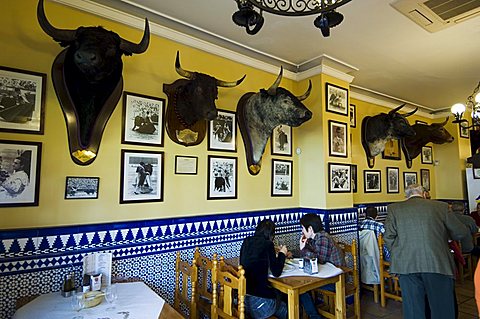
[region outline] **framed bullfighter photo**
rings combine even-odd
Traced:
[[[344,115],[347,116],[349,111],[348,106],[348,90],[344,88],[327,82],[326,85],[326,111]]]
[[[351,192],[351,176],[350,169],[351,171],[351,166],[347,164],[333,163],[328,163],[328,179],[329,187],[328,189],[329,193],[346,193]]]
[[[37,142],[25,142],[0,140],[0,207],[38,206],[39,198],[39,187],[41,160],[42,144]]]
[[[351,184],[352,184],[351,188],[353,193],[357,193],[358,188],[356,187],[358,186],[357,179],[357,165],[353,165],[352,163],[351,168]]]
[[[285,125],[278,125],[273,131],[271,139],[271,151],[272,155],[292,156],[292,127]]]
[[[67,176],[66,178],[65,199],[97,199],[98,197],[99,181],[99,177],[77,177]]]
[[[415,172],[405,172],[403,173],[404,177],[404,186],[405,188],[412,184],[417,184],[417,173]]]
[[[430,170],[428,169],[420,169],[421,183],[421,184],[424,188],[426,191],[430,191]]]
[[[218,110],[217,118],[209,122],[208,127],[208,151],[221,151],[236,152],[236,135],[237,131],[236,114],[233,112],[225,110]]]
[[[120,203],[162,202],[164,189],[163,185],[164,173],[164,152],[160,152],[136,150],[121,150],[121,178]]]
[[[44,130],[45,89],[46,74],[0,66],[0,131],[16,133],[43,134]]]
[[[123,99],[122,144],[131,144],[157,146],[163,146],[164,140],[164,119],[165,99],[128,92],[124,92]]]
[[[422,147],[421,156],[421,163],[424,164],[433,164],[433,155],[432,146],[424,146]]]
[[[208,165],[207,198],[208,200],[221,199],[237,199],[237,157],[226,157],[214,156],[208,155]]]
[[[376,193],[381,192],[381,171],[379,170],[364,170],[364,192],[367,193]]]
[[[350,127],[355,128],[356,128],[356,105],[352,104],[350,104],[349,112],[350,120]]]
[[[386,168],[387,180],[387,193],[399,193],[399,168],[395,167],[388,167]]]
[[[272,159],[272,168],[271,191],[271,196],[292,196],[293,166],[293,161],[285,160],[280,160]]]
[[[345,123],[330,120],[328,121],[329,129],[329,156],[343,157],[347,157],[347,124]]]

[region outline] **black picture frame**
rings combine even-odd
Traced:
[[[208,151],[214,151],[237,152],[237,124],[236,113],[231,111],[218,109],[218,113],[217,118],[208,122]]]
[[[408,185],[414,184],[418,184],[418,181],[417,172],[405,172],[403,173],[404,179],[404,185],[405,189]]]
[[[271,197],[287,197],[293,195],[293,161],[289,160],[284,160],[272,159],[271,189]]]
[[[0,114],[0,132],[31,134],[36,134],[40,135],[44,134],[45,108],[46,74],[27,70],[12,68],[4,66],[0,66],[0,100],[3,107]]]
[[[420,169],[420,172],[421,186],[423,186],[426,191],[430,191],[431,187],[430,180],[430,170],[428,169]]]
[[[468,123],[462,122],[458,124],[459,130],[459,136],[462,138],[467,138],[467,140],[470,136],[470,133],[468,128]]]
[[[165,99],[131,92],[123,92],[123,99],[122,126],[122,144],[157,146],[164,147],[165,107]]]
[[[329,156],[338,157],[344,157],[344,158],[348,157],[348,138],[347,140],[348,133],[347,129],[348,127],[347,123],[340,122],[332,120],[328,120],[329,144]]]
[[[364,170],[364,193],[380,193],[381,191],[381,171],[379,170]]]
[[[352,184],[351,188],[353,193],[357,193],[358,189],[358,180],[357,165],[352,164],[351,167],[351,184]]]
[[[343,115],[348,116],[349,107],[348,100],[349,102],[348,95],[348,89],[327,82],[326,85],[326,111]]]
[[[351,193],[351,165],[347,164],[339,163],[328,163],[328,193]]]
[[[237,184],[238,170],[237,159],[236,157],[220,156],[216,156],[208,155],[207,200],[232,199],[237,199]]]
[[[350,127],[355,128],[356,128],[356,118],[357,120],[356,111],[356,105],[352,104],[350,104],[349,108],[350,123]]]
[[[120,204],[154,202],[162,202],[164,191],[164,152],[159,151],[129,150],[121,149],[121,176],[120,199]]]
[[[386,167],[387,188],[387,193],[399,193],[400,189],[399,168],[395,167]]]
[[[65,190],[65,194],[64,198],[67,200],[84,199],[98,199],[99,183],[99,177],[89,177],[71,176],[67,176],[66,179]]]
[[[424,164],[433,164],[433,150],[432,146],[423,146],[421,152],[421,163]]]
[[[194,156],[184,156],[176,155],[175,158],[175,174],[180,175],[197,175],[198,167],[198,157]]]
[[[271,154],[273,155],[288,156],[292,156],[293,131],[291,127],[287,125],[283,125],[281,124],[274,128],[271,138]]]
[[[38,142],[0,140],[0,155],[1,159],[0,168],[0,174],[2,181],[0,189],[0,207],[39,206],[40,179],[42,143]]]
[[[383,152],[382,153],[382,159],[395,160],[401,160],[401,148],[400,141],[396,139],[389,139],[385,144],[385,148]]]

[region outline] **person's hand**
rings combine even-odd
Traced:
[[[285,245],[281,245],[279,248],[279,252],[283,252],[282,253],[287,256],[288,250],[286,246]]]
[[[302,233],[302,235],[300,239],[300,250],[302,250],[305,246],[307,239]]]

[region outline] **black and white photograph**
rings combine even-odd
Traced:
[[[432,147],[430,146],[424,146],[422,147],[421,156],[421,163],[424,164],[432,164],[433,162],[433,156]]]
[[[347,89],[330,83],[326,83],[326,111],[341,114],[347,116],[349,111],[348,106],[348,91]]]
[[[399,193],[399,184],[400,186],[399,179],[399,168],[395,167],[388,167],[386,168],[387,180],[387,193]]]
[[[128,92],[124,92],[123,97],[123,123],[122,144],[138,144],[154,146],[163,146],[164,140],[164,119],[165,99]]]
[[[459,133],[460,137],[469,139],[469,132],[468,123],[463,122],[459,124]]]
[[[28,142],[0,140],[0,207],[34,206],[38,206],[39,196],[39,187],[41,160],[42,144],[37,142]]]
[[[430,170],[428,169],[420,169],[421,183],[421,184],[424,188],[426,191],[430,191]]]
[[[192,156],[175,156],[175,174],[184,175],[195,175],[197,174],[198,164],[198,157]]]
[[[353,165],[352,163],[351,168],[351,188],[353,193],[357,193],[358,189],[357,188],[357,165]]]
[[[38,134],[43,134],[44,126],[45,90],[46,74],[0,66],[0,131],[17,133]]]
[[[98,199],[99,181],[99,177],[81,177],[67,176],[66,179],[65,195],[65,199]]]
[[[292,180],[293,174],[292,170],[293,166],[293,161],[285,160],[280,160],[272,159],[272,167],[271,190],[271,196],[292,196]]]
[[[379,170],[364,170],[364,192],[367,193],[372,193],[381,192],[381,171]]]
[[[272,155],[276,155],[291,156],[292,154],[292,127],[285,125],[280,125],[273,129],[271,141],[271,151]]]
[[[208,150],[214,150],[223,151],[236,152],[236,136],[237,130],[236,115],[234,112],[223,110],[218,110],[218,115],[216,119],[209,121],[208,128]]]
[[[329,156],[343,157],[347,157],[347,124],[345,123],[330,120],[328,121],[329,127]]]
[[[472,171],[474,179],[480,179],[480,168],[472,168]]]
[[[137,150],[122,150],[121,153],[121,180],[120,203],[156,202],[163,202],[164,153],[164,152],[145,151]]]
[[[404,177],[404,186],[405,188],[412,184],[417,184],[417,173],[415,172],[405,172],[403,173]]]
[[[350,104],[349,114],[350,120],[350,127],[356,128],[356,105],[352,104]]]
[[[328,163],[328,180],[329,186],[328,191],[331,193],[346,193],[351,192],[351,172],[350,174],[351,166],[348,164],[332,163]]]
[[[237,157],[226,157],[214,156],[208,155],[208,165],[207,198],[208,200],[219,199],[237,199]]]

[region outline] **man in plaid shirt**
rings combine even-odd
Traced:
[[[360,230],[372,230],[374,231],[377,238],[378,238],[379,234],[384,234],[385,230],[383,223],[376,221],[376,219],[378,212],[376,207],[371,206],[366,208],[366,217],[359,225]],[[384,259],[388,261],[389,259],[390,261],[390,253],[384,244],[383,251]]]

